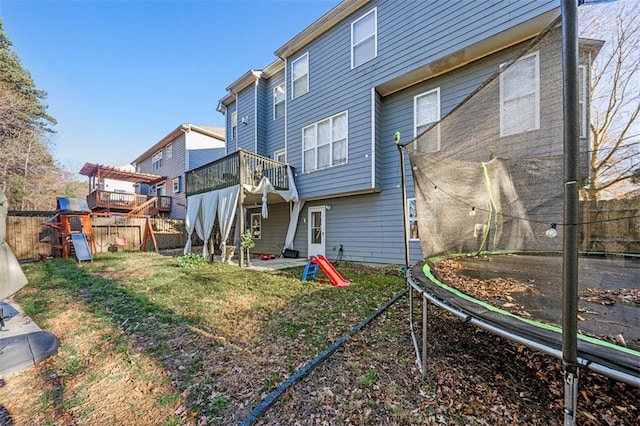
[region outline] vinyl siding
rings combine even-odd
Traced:
[[[297,183],[300,190],[306,197],[313,198],[367,190],[371,188],[371,105],[370,88],[458,51],[468,45],[489,37],[545,12],[558,7],[558,1],[541,1],[494,2],[472,1],[465,2],[423,1],[396,2],[380,0],[368,4],[350,18],[345,20],[289,58],[286,72],[291,82],[291,62],[303,54],[309,52],[309,92],[293,100],[288,96],[288,119],[287,136],[289,144],[288,160],[298,169]],[[348,164],[302,174],[302,128],[346,109],[349,115]],[[350,41],[351,22],[374,8],[378,7],[378,57],[356,68],[351,70]],[[415,48],[424,45],[424,50]]]
[[[267,142],[266,138],[267,134],[268,117],[266,108],[261,107],[257,109],[256,127],[257,125],[257,149],[255,152],[264,156],[270,156],[267,151]],[[257,101],[257,105],[262,106],[268,103],[270,95],[267,95],[267,86],[265,81],[261,78],[256,86],[255,90]],[[256,115],[255,110],[253,115]]]
[[[266,130],[265,141],[265,156],[272,158],[274,152],[285,148],[284,136],[285,116],[281,117],[276,120],[273,119],[273,90],[279,85],[284,82],[284,70],[266,81],[265,88],[266,95],[263,103],[261,104],[265,113]]]
[[[442,116],[452,109],[498,68],[500,64],[518,50],[514,47],[443,75],[405,88],[385,97],[371,91],[382,85],[544,13],[559,8],[559,0],[470,1],[408,1],[374,0],[286,59],[285,69],[265,82],[263,94],[259,94],[260,120],[265,119],[264,134],[258,131],[258,144],[262,154],[271,157],[275,150],[283,148],[286,134],[288,162],[296,168],[296,185],[301,197],[308,200],[300,216],[293,247],[307,257],[308,209],[320,205],[332,205],[331,210],[326,211],[326,255],[331,260],[336,259],[341,243],[344,251],[343,260],[367,262],[404,264],[404,235],[399,154],[394,142],[394,132],[401,132],[403,143],[413,138],[413,96],[436,87],[440,87]],[[348,163],[305,173],[302,166],[302,128],[344,111],[348,112]],[[351,70],[351,23],[377,6],[378,57]],[[291,63],[307,51],[309,56],[309,92],[291,100]],[[253,112],[254,93],[247,95],[249,87],[239,95],[238,128],[241,147],[252,150],[246,129],[240,123],[240,118]],[[272,88],[286,79],[287,83],[287,119],[273,120]],[[418,241],[410,241],[411,263],[422,258]],[[408,196],[413,197],[413,185],[408,157],[406,163]],[[478,149],[478,159],[486,154],[486,149]],[[541,56],[541,70],[544,62],[554,58]],[[227,116],[235,109],[235,105],[229,105]],[[377,142],[372,148],[372,131]],[[263,233],[269,228],[263,220]]]
[[[401,177],[398,148],[393,144],[395,131],[400,131],[402,136],[401,142],[405,143],[413,139],[413,96],[439,87],[441,96],[441,116],[443,117],[461,102],[481,84],[498,70],[500,65],[516,56],[523,46],[518,45],[436,78],[416,85],[386,97],[376,95],[373,103],[376,111],[377,154],[380,160],[377,164],[381,164],[381,193],[321,200],[305,206],[304,218],[309,207],[314,205],[331,204],[333,209],[326,212],[326,244],[327,256],[331,259],[338,254],[332,249],[343,244],[344,249],[343,260],[403,264],[404,258]],[[557,57],[560,48],[559,41],[555,35],[539,46],[541,69],[554,63],[560,64]],[[556,121],[562,106],[541,97],[541,123],[557,127]],[[563,150],[556,135],[545,128],[539,131],[540,138],[549,142],[542,144],[546,151],[536,150],[535,154],[553,155]],[[484,140],[476,142],[473,152],[466,159],[472,161],[488,161],[488,142]],[[301,226],[295,248],[306,254],[306,228]],[[408,156],[406,156],[405,169],[407,176],[408,198],[413,197],[413,183]],[[505,155],[523,155],[534,154],[519,144],[508,143],[504,149],[518,148],[518,153],[505,151]],[[414,262],[421,258],[418,241],[410,241],[410,261]],[[545,78],[552,84],[561,84],[550,74],[561,75],[560,70],[551,68]],[[490,106],[484,104],[483,108],[494,108],[497,115],[498,97],[496,93]],[[499,122],[494,122],[496,139],[499,139]],[[459,131],[473,135],[467,127]],[[360,229],[353,226],[354,222],[362,224]],[[446,142],[443,141],[442,149],[447,149]],[[518,138],[514,136],[501,139]]]
[[[230,154],[236,151],[238,147],[238,142],[237,137],[235,138],[232,137],[232,131],[231,118],[233,112],[237,111],[237,102],[231,102],[227,107],[225,118],[225,140],[227,141],[226,146],[226,153]],[[238,113],[238,126],[240,119]]]
[[[192,149],[188,151],[188,157],[187,171],[192,170],[196,168],[204,165],[214,161],[225,156],[226,155],[224,146],[219,148],[196,149]]]
[[[171,142],[172,146],[172,157],[168,159],[166,155],[166,145],[162,148],[163,152],[163,164],[158,170],[152,170],[152,161],[151,157],[144,159],[140,164],[140,172],[149,173],[166,176],[165,185],[166,191],[166,195],[172,197],[172,206],[169,214],[169,218],[176,219],[184,219],[186,214],[185,207],[186,202],[184,190],[185,145],[185,135],[183,132]],[[172,190],[172,182],[175,177],[181,177],[182,181],[182,185],[181,192],[174,194]]]
[[[254,239],[256,246],[250,250],[254,254],[262,253],[267,254],[277,255],[281,253],[286,235],[290,216],[289,209],[289,203],[283,202],[284,203],[270,204],[268,207],[268,218],[261,218],[261,239]],[[251,213],[261,213],[261,207],[254,207],[252,208],[247,208],[247,218],[250,218]],[[244,223],[249,224],[248,219]]]
[[[256,152],[256,127],[255,104],[256,85],[251,84],[239,93],[237,99],[238,112],[237,116],[238,136],[238,148],[253,152]],[[242,124],[242,117],[247,117],[248,121],[247,124]]]

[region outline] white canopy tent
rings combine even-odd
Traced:
[[[298,193],[294,183],[292,170],[289,166],[287,170],[290,186],[289,190],[277,190],[265,175],[256,186],[246,185],[237,185],[222,189],[194,195],[187,197],[187,215],[186,220],[187,242],[184,248],[184,254],[190,253],[192,245],[192,235],[194,231],[204,243],[202,256],[206,258],[210,258],[209,245],[215,222],[217,216],[220,229],[222,253],[225,253],[225,247],[236,216],[239,197],[244,190],[243,195],[261,195],[262,207],[262,214],[263,218],[268,218],[268,206],[269,200],[278,197],[285,201],[294,203],[284,247],[291,248],[297,225],[298,217],[304,201],[299,200]]]

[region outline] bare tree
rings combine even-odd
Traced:
[[[605,43],[595,60],[591,76],[591,109],[590,132],[591,141],[590,176],[585,187],[586,199],[595,200],[605,198],[612,193],[630,191],[637,181],[636,176],[640,175],[640,125],[639,119],[640,110],[640,3],[635,0],[623,0],[616,2],[581,7],[581,37],[603,39]]]

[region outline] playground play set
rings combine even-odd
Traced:
[[[335,287],[345,287],[350,285],[350,281],[344,279],[341,275],[324,255],[318,255],[314,256],[310,256],[303,272],[301,280],[316,279],[320,268],[330,280]]]
[[[56,230],[57,238],[54,248],[58,250],[62,258],[74,257],[79,261],[91,261],[96,251],[95,241],[92,228],[91,218],[96,216],[107,217],[114,216],[114,213],[92,213],[85,199],[78,199],[62,197],[57,197],[57,203],[56,214],[44,224]],[[157,253],[158,245],[148,216],[144,216],[146,220],[143,243],[140,249],[145,250],[150,238]],[[126,247],[127,242],[125,237],[119,236],[115,240],[116,246]],[[143,217],[138,215],[127,214],[119,217]]]

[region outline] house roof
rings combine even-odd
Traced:
[[[307,45],[346,18],[369,2],[371,0],[344,0],[309,26],[304,30],[284,45],[274,52],[277,57],[284,59],[289,57]]]
[[[227,91],[231,93],[236,93],[240,91],[260,79],[260,77],[262,74],[262,70],[252,70],[254,69],[248,71],[226,88]]]
[[[79,173],[84,176],[94,177],[98,177],[101,179],[111,179],[121,181],[153,185],[166,179],[166,176],[157,175],[125,170],[120,168],[90,163],[85,163]]]
[[[149,157],[163,147],[174,141],[177,137],[183,133],[187,133],[191,131],[194,131],[219,140],[225,142],[224,127],[219,127],[199,125],[184,123],[179,126],[170,133],[139,156],[134,161],[133,159],[132,164],[138,163]]]

